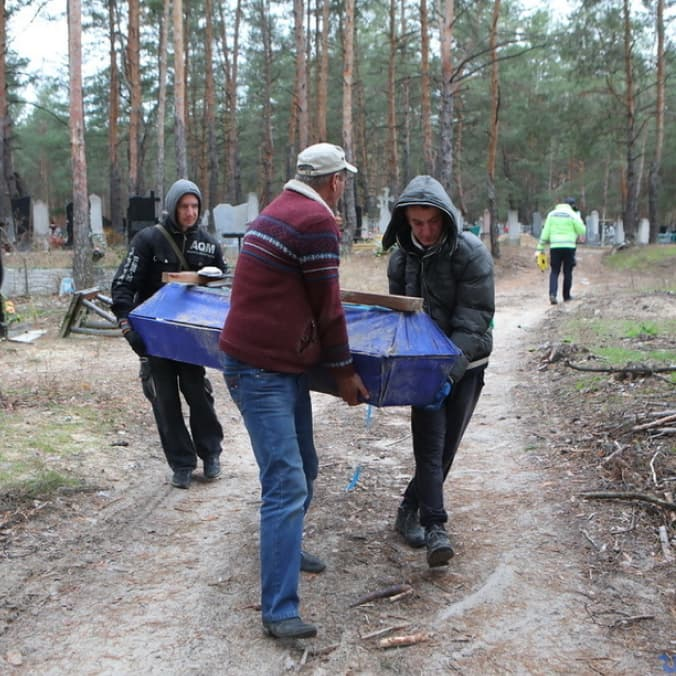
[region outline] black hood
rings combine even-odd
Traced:
[[[428,175],[419,175],[410,181],[395,204],[390,221],[382,239],[382,248],[386,251],[396,243],[405,250],[410,250],[412,246],[411,237],[411,229],[405,217],[405,207],[410,206],[431,206],[439,208],[444,215],[445,233],[444,240],[450,243],[450,247],[454,249],[457,238],[457,222],[456,209],[444,188],[437,180]]]

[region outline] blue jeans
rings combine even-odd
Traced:
[[[261,604],[263,622],[275,622],[299,616],[298,588],[304,516],[312,499],[312,488],[318,472],[318,460],[313,438],[312,411],[307,378],[306,374],[289,374],[267,371],[256,368],[224,355],[224,376],[230,395],[242,414],[258,466],[261,486],[260,534]]]

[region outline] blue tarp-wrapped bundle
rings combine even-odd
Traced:
[[[460,352],[425,312],[401,312],[377,306],[344,303],[349,339],[355,366],[370,394],[370,403],[376,406],[410,405],[423,406],[431,403],[446,380]],[[168,283],[129,315],[134,329],[142,336],[152,355],[220,369],[221,365],[218,338],[229,308],[228,290],[173,283]],[[312,390],[333,394],[337,393],[329,372],[317,368],[311,375]]]

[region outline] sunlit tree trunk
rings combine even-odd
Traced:
[[[656,243],[659,230],[658,206],[660,190],[660,177],[664,138],[665,98],[665,70],[664,23],[664,0],[657,0],[656,17],[657,50],[656,57],[656,93],[655,116],[655,145],[654,156],[651,164],[649,178],[649,203],[650,243]]]
[[[157,126],[156,134],[157,138],[157,155],[155,185],[156,198],[162,205],[164,200],[165,156],[165,134],[167,78],[168,71],[167,56],[169,28],[171,9],[171,0],[163,0],[163,8],[160,29],[160,37],[158,57],[159,86],[158,91]]]
[[[440,32],[441,75],[442,80],[441,87],[441,105],[439,125],[440,129],[440,153],[437,170],[438,179],[450,195],[452,185],[453,165],[453,106],[454,86],[453,79],[452,46],[454,16],[454,0],[444,0],[442,22]]]
[[[175,134],[176,154],[176,169],[178,178],[188,178],[186,138],[186,99],[184,43],[183,32],[183,0],[173,0],[174,75]]]
[[[623,221],[625,237],[629,242],[635,241],[638,228],[638,190],[636,170],[636,146],[637,140],[635,98],[633,71],[633,42],[630,9],[630,0],[623,0],[624,46],[625,86],[625,131],[626,153],[626,170],[625,174],[626,188]]]
[[[74,282],[77,289],[91,288],[94,281],[91,240],[89,234],[89,218],[86,155],[85,149],[84,114],[82,87],[81,0],[68,0],[69,79],[70,114],[69,118],[73,191],[73,229],[74,245],[73,272]]]
[[[274,153],[272,121],[272,103],[271,99],[272,83],[272,45],[270,9],[269,0],[259,0],[259,16],[263,46],[263,114],[261,122],[263,135],[262,139],[261,160],[262,177],[261,182],[261,207],[265,206],[272,200],[273,157]]]
[[[329,51],[329,11],[330,7],[329,0],[321,0],[321,36],[319,42],[318,67],[317,102],[317,142],[323,142],[327,141],[327,117],[328,95]]]
[[[309,128],[307,79],[304,15],[304,0],[294,0],[293,4],[294,22],[295,62],[294,104],[298,138],[298,151],[308,146]]]
[[[348,161],[352,161],[353,153],[353,119],[352,110],[353,88],[354,48],[354,24],[355,0],[345,0],[344,7],[343,32],[343,100],[342,112],[343,120],[343,145]],[[343,199],[343,212],[344,226],[342,242],[343,251],[350,251],[355,234],[357,223],[356,214],[355,185],[354,176],[348,172]]]
[[[499,122],[499,108],[500,98],[498,72],[497,47],[497,27],[500,10],[500,0],[495,0],[494,5],[490,32],[491,70],[491,102],[488,135],[489,140],[487,158],[487,187],[488,207],[491,222],[490,233],[491,251],[494,258],[499,258],[500,254],[497,227],[497,206],[495,182],[495,175]]]
[[[398,142],[396,108],[397,93],[396,88],[396,71],[398,42],[396,24],[396,0],[390,0],[389,19],[389,49],[387,83],[387,99],[388,111],[387,134],[387,157],[388,183],[390,194],[393,199],[398,195],[400,186]]]
[[[130,196],[139,194],[139,181],[140,163],[139,159],[141,118],[142,112],[142,99],[140,75],[140,16],[139,0],[128,0],[128,10],[127,65],[127,78],[130,89],[129,124],[128,135],[128,188]]]
[[[209,210],[209,229],[215,233],[215,224],[213,214],[213,209],[217,202],[219,178],[219,166],[217,150],[216,127],[215,119],[216,103],[212,58],[213,31],[212,0],[205,0],[206,26],[205,57],[205,126],[207,138],[206,149],[207,155],[208,179],[203,187],[206,193],[204,200],[205,205]]]
[[[225,16],[223,10],[223,3],[218,3],[220,15],[221,38],[225,71],[226,90],[225,95],[225,128],[227,173],[226,180],[226,197],[232,204],[241,202],[242,195],[240,173],[238,132],[237,127],[237,99],[236,95],[238,74],[239,35],[241,16],[241,0],[237,0],[233,31],[233,48],[229,50],[227,37]]]
[[[420,70],[421,82],[421,105],[423,160],[425,173],[432,175],[434,171],[434,160],[431,113],[431,83],[429,61],[429,25],[426,0],[420,0],[421,64]]]
[[[464,216],[467,214],[467,207],[465,201],[463,178],[463,142],[464,120],[464,109],[462,96],[459,96],[456,103],[456,126],[454,136],[454,163],[453,182],[455,186],[455,204]]]
[[[121,174],[119,165],[118,148],[119,135],[118,131],[119,115],[119,98],[120,80],[117,61],[116,38],[116,0],[109,0],[108,5],[109,35],[110,81],[109,102],[109,113],[108,146],[110,175],[109,179],[110,193],[110,217],[113,231],[121,232],[123,228],[123,217]]]

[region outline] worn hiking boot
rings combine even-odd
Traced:
[[[418,510],[405,505],[401,505],[398,509],[395,525],[395,529],[404,539],[408,545],[414,548],[420,548],[425,546],[425,532],[419,522]]]
[[[188,489],[190,486],[192,478],[192,469],[178,469],[174,471],[171,482],[173,487],[184,489]]]
[[[220,476],[221,472],[221,468],[219,456],[212,456],[204,459],[204,474],[205,478],[210,479],[214,479]]]
[[[551,295],[549,296],[550,304],[555,305],[558,303],[557,298],[555,295]]]
[[[275,638],[285,639],[286,638],[310,638],[316,636],[317,630],[315,626],[305,622],[299,617],[294,617],[283,620],[274,622],[269,622],[263,621],[263,627],[267,634]]]
[[[304,572],[315,573],[320,573],[324,571],[327,565],[317,556],[303,550],[302,549],[301,554],[300,570]]]
[[[427,562],[430,567],[436,567],[446,565],[453,556],[454,552],[443,524],[435,523],[425,529],[425,542],[427,549]]]

